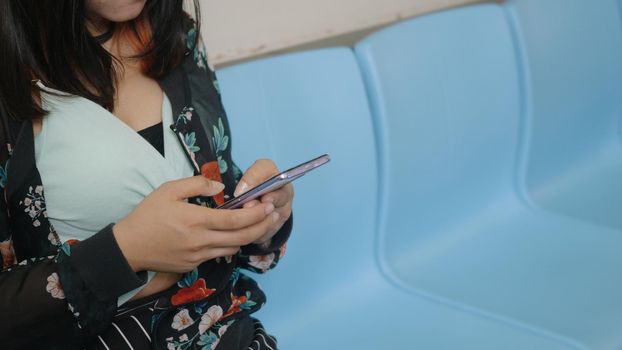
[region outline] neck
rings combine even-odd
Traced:
[[[139,54],[125,35],[117,35],[117,33],[113,33],[112,37],[102,44],[102,45],[110,54],[121,62],[124,66],[127,65],[131,66],[138,64],[138,60],[131,57]],[[112,24],[113,23],[99,16],[91,14],[87,16],[86,23],[87,29],[93,37],[97,37],[107,32]],[[118,23],[117,26],[124,24],[122,23]]]

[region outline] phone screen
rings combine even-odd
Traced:
[[[267,180],[237,197],[231,199],[220,206],[216,209],[233,209],[241,207],[246,203],[263,195],[278,189],[287,184],[303,176],[308,172],[321,166],[329,162],[330,158],[328,154],[326,154],[308,161],[280,173]]]

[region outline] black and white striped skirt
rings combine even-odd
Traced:
[[[152,349],[152,341],[150,335],[150,324],[153,313],[153,309],[145,309],[138,312],[134,312],[128,317],[124,317],[113,322],[106,333],[98,336],[96,340],[84,350],[148,350]],[[244,346],[229,349],[230,345],[222,343],[216,349],[223,350],[277,350],[277,340],[266,332],[261,322],[255,318],[250,318],[254,327],[254,334],[250,343],[244,349]]]

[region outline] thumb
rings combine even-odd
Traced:
[[[199,175],[171,181],[167,184],[168,190],[175,198],[179,200],[201,195],[204,196],[213,196],[223,191],[225,187],[222,183],[210,180],[202,176]]]
[[[237,197],[252,188],[258,185],[262,182],[277,174],[278,174],[278,170],[274,162],[270,160],[266,159],[260,159],[255,162],[251,167],[246,170],[239,182],[234,192],[234,196]]]

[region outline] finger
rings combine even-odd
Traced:
[[[210,237],[206,239],[207,244],[215,247],[230,246],[243,246],[251,243],[257,240],[267,233],[272,225],[280,218],[278,212],[274,212],[259,223],[239,230],[226,232],[220,231],[212,231],[205,235]]]
[[[261,203],[259,200],[253,200],[248,202],[243,205],[243,208],[251,208]]]
[[[232,209],[216,209],[208,208],[191,204],[187,204],[187,210],[189,215],[198,218],[198,223],[207,229],[216,230],[228,231],[241,229],[259,223],[275,210],[273,203],[262,203],[250,208]]]
[[[291,205],[287,205],[280,208],[275,209],[275,212],[279,214],[279,217],[270,228],[268,232],[255,243],[261,243],[272,238],[283,226],[286,221],[288,220],[291,215]]]
[[[234,255],[240,250],[240,246],[235,246],[231,247],[222,247],[214,248],[210,247],[208,248],[204,248],[201,252],[202,256],[201,260],[202,262],[216,258],[220,257],[224,257]]]
[[[171,196],[179,200],[201,195],[206,196],[212,196],[221,192],[226,187],[222,183],[210,180],[202,176],[193,176],[177,180],[169,181],[161,186]]]
[[[260,159],[255,162],[244,174],[240,180],[233,195],[237,197],[264,181],[277,174],[278,174],[278,170],[274,162],[270,160],[264,159]]]
[[[290,183],[280,189],[270,192],[266,194],[261,197],[261,203],[272,203],[278,208],[283,206],[292,201],[293,197],[293,187]]]
[[[255,244],[262,246],[266,247],[264,246],[270,245],[267,243],[271,242],[271,241],[277,230],[271,229],[270,232],[269,232],[265,234],[257,240],[252,243]]]

